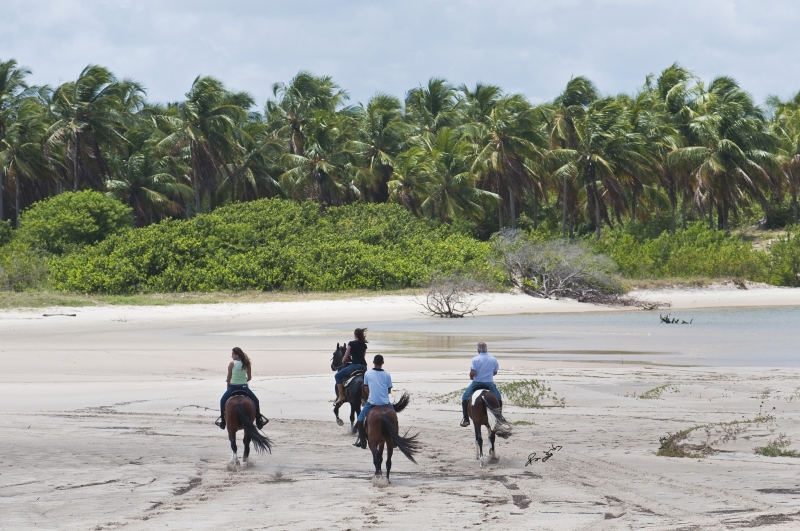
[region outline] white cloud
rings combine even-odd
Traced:
[[[787,98],[800,90],[800,65],[795,42],[800,10],[792,0],[739,1],[723,0],[560,0],[478,2],[470,0],[408,0],[401,2],[354,0],[320,0],[288,2],[233,0],[224,3],[194,0],[140,1],[5,0],[0,8],[0,59],[14,58],[34,71],[33,82],[53,84],[74,78],[89,62],[108,66],[120,77],[132,77],[144,83],[152,100],[173,101],[180,99],[198,74],[217,76],[233,89],[248,91],[263,103],[275,81],[287,81],[300,69],[333,76],[357,100],[364,100],[379,90],[399,96],[433,76],[471,85],[478,81],[498,84],[508,91],[522,92],[535,101],[554,98],[572,75],[587,75],[606,93],[632,92],[643,83],[645,76],[679,60],[706,80],[720,74],[731,75],[760,100],[773,93]]]

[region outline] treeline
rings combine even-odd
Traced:
[[[29,71],[12,60],[0,63],[0,217],[18,226],[19,214],[35,202],[65,191],[92,189],[109,194],[131,207],[136,225],[143,226],[169,218],[189,218],[231,203],[271,197],[316,202],[326,208],[358,202],[399,204],[419,218],[469,222],[483,239],[504,226],[546,227],[552,234],[600,233],[603,227],[619,227],[631,220],[671,233],[695,219],[724,231],[745,220],[762,218],[774,225],[798,222],[797,190],[800,183],[800,93],[788,102],[773,97],[763,109],[730,77],[719,77],[706,84],[677,63],[649,78],[636,93],[605,97],[588,78],[575,77],[553,101],[534,105],[519,94],[506,94],[497,85],[454,86],[439,78],[407,92],[403,99],[379,93],[366,103],[348,104],[348,94],[331,79],[301,72],[288,83],[276,83],[263,110],[248,93],[230,91],[217,78],[197,77],[183,101],[163,105],[147,101],[144,87],[134,80],[118,79],[104,67],[89,65],[76,79],[54,87],[28,85]]]

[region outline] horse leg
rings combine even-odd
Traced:
[[[381,459],[382,459],[378,452],[379,452],[378,445],[370,442],[369,446],[373,456],[373,463],[375,467],[375,471],[374,476],[376,477],[380,477],[380,473]]]
[[[385,443],[382,441],[378,446],[377,452],[376,475],[382,477],[382,472],[383,454]]]
[[[489,437],[490,445],[489,457],[491,462],[496,461],[495,447],[496,433],[495,431],[490,431]]]
[[[229,431],[229,437],[232,454],[230,464],[229,462],[230,466],[236,466],[238,463],[237,449],[236,438],[236,432]]]
[[[355,425],[355,421],[359,413],[360,415],[360,403],[356,403],[350,402],[351,409],[350,416],[351,434],[356,432]]]
[[[393,451],[393,441],[389,441],[387,445],[386,473],[387,483],[390,483],[390,478],[391,462]]]
[[[343,421],[339,418],[339,410],[341,406],[341,403],[336,403],[335,401],[334,410],[334,414],[338,425],[341,426],[343,425]],[[338,391],[335,386],[335,393],[338,401]]]
[[[244,448],[243,459],[243,463],[247,463],[250,451],[250,446],[251,438],[249,434],[245,431],[244,433],[243,442],[245,449]]]
[[[482,449],[482,445],[481,424],[473,419],[476,441],[475,440],[476,448],[476,459],[480,461],[481,467],[484,466]]]

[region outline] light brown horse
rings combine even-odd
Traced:
[[[495,443],[495,437],[499,436],[504,439],[508,438],[511,434],[511,424],[503,417],[501,406],[496,397],[491,391],[483,390],[473,403],[473,397],[469,397],[468,414],[474,426],[476,442],[476,457],[480,462],[480,466],[484,468],[483,441],[481,434],[481,426],[486,426],[489,433],[490,446],[489,457],[491,462],[496,462]]]
[[[382,466],[384,446],[387,450],[386,469],[386,482],[389,483],[393,450],[396,446],[408,459],[416,464],[413,454],[419,450],[419,444],[416,439],[418,434],[411,436],[400,436],[398,432],[398,422],[396,413],[402,412],[408,404],[411,398],[405,392],[398,402],[392,405],[374,406],[368,412],[364,421],[368,444],[373,456],[373,462],[375,466],[375,479],[382,478]]]
[[[247,464],[250,451],[250,441],[254,444],[256,451],[261,452],[266,451],[271,453],[272,441],[258,430],[255,424],[256,407],[252,400],[245,394],[234,393],[225,403],[225,417],[227,421],[227,429],[232,452],[229,468],[235,468],[241,465],[237,456],[236,433],[240,430],[244,431],[243,443],[245,447],[243,455],[243,462]]]

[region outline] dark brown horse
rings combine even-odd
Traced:
[[[398,432],[398,422],[396,413],[403,411],[410,401],[409,395],[405,392],[398,402],[390,406],[373,406],[369,411],[364,421],[368,444],[373,456],[373,460],[375,467],[375,479],[382,479],[382,473],[381,469],[383,458],[384,446],[387,450],[386,469],[386,483],[389,483],[392,454],[395,447],[399,449],[408,459],[416,464],[413,454],[419,450],[419,443],[416,439],[418,434],[411,436],[400,436]]]
[[[476,457],[480,462],[480,466],[484,468],[483,441],[480,427],[485,425],[489,433],[490,447],[489,454],[490,462],[496,462],[495,443],[496,435],[506,440],[511,434],[511,426],[502,415],[502,410],[496,396],[491,391],[482,390],[475,400],[472,395],[469,399],[468,414],[474,426],[476,442]]]
[[[338,425],[342,427],[343,423],[339,416],[340,407],[345,403],[350,404],[350,421],[351,433],[355,433],[355,428],[354,426],[356,418],[361,413],[362,405],[363,371],[356,375],[344,389],[346,402],[339,403],[335,403],[333,411]],[[332,371],[337,371],[343,367],[343,358],[348,344],[344,343],[340,346],[337,342],[337,347],[333,354],[331,365]],[[335,394],[338,399],[338,393],[335,387]]]
[[[228,466],[232,469],[241,466],[237,454],[236,433],[240,430],[244,431],[243,441],[245,448],[243,455],[243,462],[247,464],[250,451],[250,441],[254,444],[256,451],[261,452],[266,451],[271,453],[272,441],[258,430],[255,424],[256,407],[252,400],[245,393],[239,394],[235,393],[225,402],[225,416],[227,423],[227,429],[232,452],[231,460]]]

